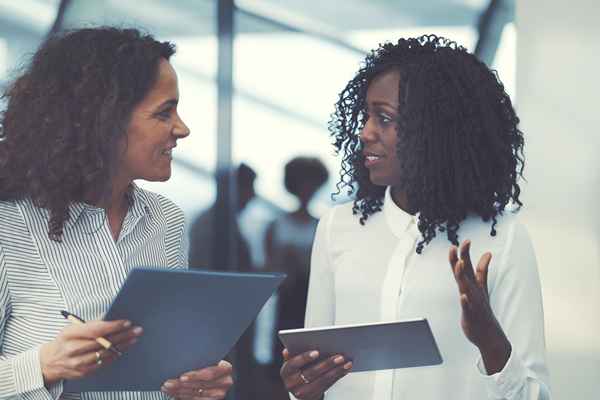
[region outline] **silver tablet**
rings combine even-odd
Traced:
[[[353,372],[404,368],[437,365],[442,363],[442,359],[431,329],[426,319],[417,319],[393,322],[378,323],[286,330],[279,331],[279,336],[282,342],[289,352],[294,355],[312,350],[318,350],[322,357],[337,354],[341,354],[353,361]]]

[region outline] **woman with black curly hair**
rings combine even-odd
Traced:
[[[522,133],[518,128],[519,121],[498,77],[465,49],[444,38],[433,35],[383,44],[366,58],[364,65],[341,93],[330,127],[337,150],[343,155],[341,180],[337,188],[355,196],[354,202],[334,207],[319,223],[312,255],[306,327],[363,323],[425,317],[429,321],[444,361],[441,366],[350,374],[353,362],[337,354],[321,361],[317,350],[292,356],[285,349],[281,374],[287,389],[300,399],[322,399],[345,399],[549,399],[548,373],[545,360],[544,329],[541,290],[533,248],[527,232],[510,208],[522,206],[518,181],[524,166]],[[475,267],[470,259],[479,260]]]
[[[128,321],[100,321],[132,267],[152,265],[165,268],[186,268],[181,246],[185,222],[182,211],[168,199],[136,187],[133,180],[166,181],[171,175],[172,151],[179,140],[189,135],[189,130],[176,111],[179,98],[177,76],[169,61],[174,52],[174,46],[133,29],[97,28],[71,31],[51,38],[42,45],[24,71],[2,95],[7,105],[0,115],[1,130],[0,143],[0,399],[18,398],[29,399],[157,399],[173,396],[180,399],[205,398],[223,398],[231,384],[231,365],[223,361],[217,366],[187,373],[164,382],[163,392],[129,393],[63,393],[63,380],[85,377],[113,362],[116,356],[95,343],[97,337],[106,337],[125,352],[144,333]],[[67,308],[90,322],[80,325],[69,325],[58,312]]]

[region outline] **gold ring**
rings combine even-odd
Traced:
[[[96,359],[96,363],[97,365],[101,365],[103,361],[101,358],[101,353],[98,351],[95,352]]]
[[[303,374],[304,373],[300,373],[299,375],[302,380],[305,384],[310,384],[310,380],[307,379]]]

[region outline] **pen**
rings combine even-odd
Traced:
[[[98,343],[107,350],[108,350],[119,356],[124,355],[109,341],[103,337],[99,337],[94,340]],[[84,324],[85,322],[83,319],[69,312],[62,310],[61,313],[64,318],[76,324]]]

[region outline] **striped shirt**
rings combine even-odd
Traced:
[[[69,209],[70,218],[65,224],[62,243],[51,241],[48,237],[49,211],[35,206],[30,199],[0,202],[0,400],[14,399],[35,400],[77,399],[88,400],[139,399],[150,400],[167,398],[160,392],[144,392],[64,393],[62,381],[46,389],[43,381],[39,352],[41,345],[54,339],[68,323],[58,311],[66,309],[88,320],[101,319],[119,290],[130,270],[135,267],[187,268],[182,248],[184,221],[183,212],[169,200],[157,194],[143,190],[134,185],[131,194],[131,205],[125,217],[119,237],[114,241],[104,210],[84,203],[73,203]]]

